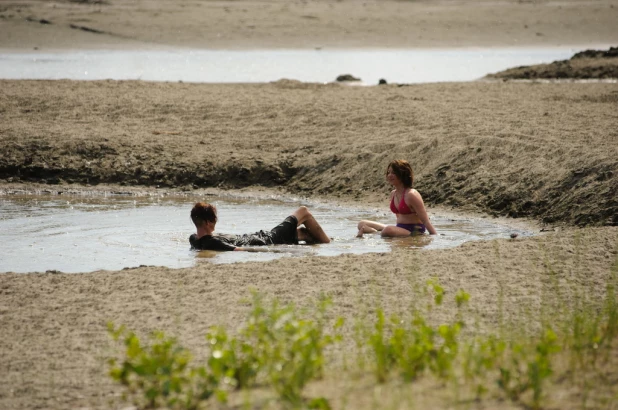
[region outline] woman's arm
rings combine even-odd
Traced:
[[[433,235],[437,234],[436,230],[431,223],[424,205],[423,199],[418,191],[414,190],[409,190],[405,197],[405,201],[408,206],[416,211],[417,215],[421,221],[425,226],[430,234]]]

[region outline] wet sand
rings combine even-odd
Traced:
[[[228,266],[199,263],[196,268],[173,270],[165,268],[147,267],[117,272],[96,272],[89,274],[0,274],[2,337],[0,341],[2,360],[0,400],[3,408],[117,408],[121,389],[106,376],[104,358],[111,354],[110,340],[106,333],[106,321],[123,324],[143,335],[155,329],[161,329],[180,338],[183,344],[199,355],[205,347],[204,335],[210,326],[223,323],[233,329],[245,318],[249,307],[240,300],[249,297],[251,288],[286,302],[309,305],[322,293],[332,296],[334,304],[331,314],[346,317],[350,326],[346,334],[349,343],[345,350],[353,361],[353,324],[363,308],[371,308],[380,304],[388,311],[404,310],[414,299],[410,281],[421,284],[427,278],[436,277],[451,296],[459,288],[465,288],[472,296],[471,308],[476,312],[482,329],[496,329],[500,314],[531,327],[538,323],[534,314],[552,298],[554,280],[558,280],[565,293],[585,290],[591,300],[601,299],[616,256],[618,230],[614,228],[599,228],[556,233],[531,239],[469,243],[456,249],[431,252],[396,251],[390,254],[346,256],[331,258],[293,258],[264,263],[251,263]],[[555,408],[579,408],[580,391],[557,383],[553,391]],[[357,398],[365,401],[358,408],[371,408],[371,389],[356,392]],[[440,397],[441,389],[430,389],[423,397],[430,401]],[[326,384],[343,383],[334,371]],[[609,377],[615,376],[616,368],[608,367]],[[612,385],[608,384],[600,390],[612,391]],[[108,399],[116,399],[115,406],[108,405]],[[504,290],[504,299],[500,300],[500,289]],[[341,397],[331,391],[332,398]]]
[[[411,285],[435,276],[451,295],[462,287],[472,295],[471,305],[481,331],[493,332],[504,316],[516,326],[536,327],[542,319],[540,311],[560,316],[557,292],[570,304],[583,294],[593,303],[600,303],[616,267],[618,255],[618,84],[582,83],[563,84],[480,82],[401,86],[351,87],[280,81],[272,84],[228,85],[126,82],[0,81],[0,177],[3,196],[15,190],[106,190],[139,192],[174,189],[189,195],[211,189],[282,192],[328,201],[386,207],[385,165],[396,156],[412,161],[417,185],[431,213],[472,212],[528,220],[548,231],[535,237],[469,243],[456,249],[422,252],[400,249],[388,254],[284,259],[271,262],[214,266],[201,260],[195,268],[173,270],[154,266],[113,272],[82,274],[0,274],[0,408],[123,408],[119,389],[106,375],[105,359],[110,353],[106,321],[124,324],[142,334],[157,329],[164,329],[198,354],[203,353],[205,332],[212,324],[238,325],[249,309],[241,301],[253,287],[269,297],[308,306],[322,292],[333,297],[333,315],[343,315],[351,325],[362,307],[400,310],[412,303]],[[300,29],[286,31],[285,3],[183,3],[157,15],[148,2],[115,3],[110,6],[26,1],[2,4],[0,15],[0,48],[28,48],[207,46],[222,48],[297,47],[512,45],[551,45],[582,42],[616,43],[616,2],[444,2],[326,3],[295,3],[287,5]],[[579,389],[557,379],[548,386],[550,408],[577,409],[591,387],[593,408],[607,408],[615,394],[616,354],[602,364],[605,380]],[[350,408],[375,408],[375,385],[340,378],[336,369],[310,388],[339,404],[347,393]],[[414,402],[427,408],[451,407],[452,403],[438,384],[418,392]],[[196,7],[231,15],[211,24],[200,22]],[[272,27],[241,21],[242,16],[272,16]],[[475,408],[503,408],[507,403],[492,399],[469,405]],[[66,27],[76,23],[115,34],[105,36]],[[418,30],[441,27],[420,42]],[[55,24],[25,21],[26,14]],[[401,11],[424,6],[422,14]],[[353,341],[339,355],[352,353]],[[373,25],[378,34],[365,40]],[[374,6],[371,13],[357,11]],[[226,26],[225,36],[215,37]]]

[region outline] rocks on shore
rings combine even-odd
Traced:
[[[354,75],[348,74],[341,74],[343,75],[339,75],[336,79],[337,82],[360,82],[361,80],[362,79],[352,76]]]

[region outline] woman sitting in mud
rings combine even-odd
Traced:
[[[386,225],[373,221],[363,220],[358,223],[358,232],[357,237],[361,237],[366,233],[374,233],[380,231],[383,237],[403,237],[415,234],[423,234],[427,231],[434,236],[436,232],[430,221],[425,208],[423,200],[419,192],[412,188],[413,182],[413,172],[409,163],[404,160],[394,160],[387,166],[386,179],[394,188],[390,196],[390,209],[396,216],[396,225]]]
[[[236,235],[214,234],[215,226],[218,220],[216,206],[201,202],[194,205],[191,211],[191,218],[197,229],[197,234],[192,234],[189,239],[192,248],[200,250],[229,251],[270,251],[266,249],[262,250],[250,247],[283,244],[299,244],[299,241],[303,241],[307,244],[320,243],[329,243],[330,239],[324,232],[309,210],[304,206],[300,207],[280,224],[269,231],[260,231],[252,234]]]

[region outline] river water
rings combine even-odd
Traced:
[[[311,255],[333,256],[347,253],[356,254],[390,251],[395,248],[408,248],[413,251],[454,247],[468,241],[506,237],[515,232],[524,237],[532,233],[496,224],[484,219],[457,219],[434,216],[432,222],[441,235],[415,237],[400,239],[383,239],[378,235],[366,235],[361,239],[355,237],[357,222],[362,219],[371,219],[389,223],[394,223],[392,214],[380,211],[350,208],[321,203],[310,203],[293,198],[279,198],[273,199],[218,197],[176,197],[155,195],[143,197],[124,195],[0,195],[0,272],[39,272],[51,270],[74,273],[101,270],[116,270],[143,265],[167,266],[173,268],[191,267],[198,263],[226,263],[270,260],[283,257],[301,257]],[[267,247],[272,251],[265,253],[192,251],[187,240],[195,229],[188,215],[195,201],[206,201],[217,205],[219,218],[216,232],[236,234],[247,233],[273,228],[301,204],[307,205],[333,241],[329,244]]]
[[[269,82],[284,78],[308,82],[333,82],[339,74],[351,74],[361,79],[364,85],[377,84],[380,78],[395,83],[415,83],[476,80],[488,74],[516,66],[546,63],[569,58],[583,47],[558,47],[496,48],[424,49],[361,49],[323,50],[193,50],[189,49],[167,50],[85,50],[50,52],[41,50],[24,53],[0,49],[0,78],[7,79],[135,80],[156,81],[224,83]],[[608,48],[600,45],[593,48]]]

